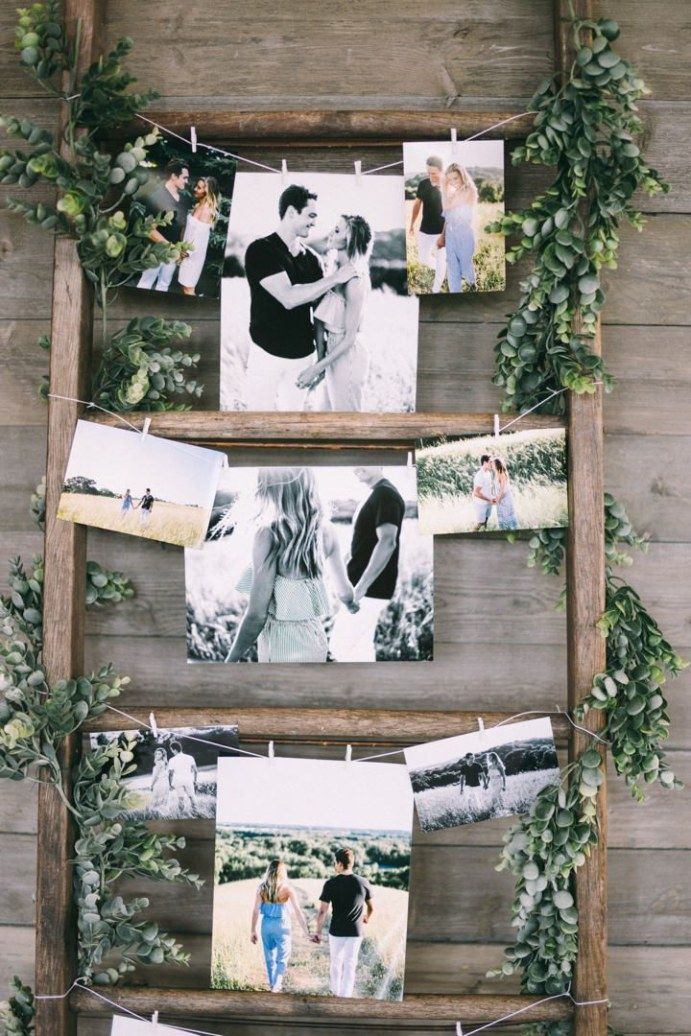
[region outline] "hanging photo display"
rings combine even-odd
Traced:
[[[485,532],[495,530],[533,530],[568,526],[566,439],[564,429],[523,429],[498,435],[430,439],[422,440],[417,455],[420,531],[430,534]]]
[[[284,176],[262,173],[239,173],[236,178],[228,235],[222,290],[220,406],[222,410],[406,412],[415,409],[418,331],[418,302],[407,293],[404,219],[400,201],[403,188],[402,177],[292,172]]]
[[[185,553],[188,662],[318,663],[323,662],[425,661],[433,657],[433,540],[418,531],[415,467],[361,467],[294,467],[228,468],[222,473],[207,540],[202,550]]]
[[[213,916],[212,981],[213,988],[392,1000],[402,1000],[408,911],[413,795],[404,765],[286,758],[264,759],[220,759],[216,841],[216,867]]]
[[[546,786],[559,783],[560,773],[551,723],[548,718],[519,723],[507,724],[469,734],[421,744],[405,749],[405,758],[410,775],[419,822],[423,831],[431,831],[526,812],[540,791]]]
[[[120,1016],[114,1016],[109,1036],[159,1036],[188,1036],[190,1031],[158,1022],[154,1024],[148,1021]]]
[[[233,753],[238,746],[238,725],[191,728],[144,729],[90,733],[89,738],[92,750],[127,744],[133,756],[134,771],[123,778],[121,782],[128,792],[129,806],[122,816],[133,819],[192,819],[213,818],[215,814],[218,757]]]
[[[156,225],[151,227],[150,240],[177,246],[176,258],[143,271],[128,282],[131,287],[194,297],[219,298],[225,244],[236,163],[233,159],[215,153],[203,147],[193,152],[191,146],[164,136],[147,153],[149,176],[133,197],[133,202],[143,218],[154,217]]]
[[[403,144],[405,191],[407,262],[409,291],[417,295],[474,291],[503,291],[505,287],[505,256],[504,239],[501,234],[488,232],[487,226],[504,215],[504,161],[502,141],[462,141],[454,144],[450,141],[411,142]]]
[[[80,420],[76,427],[57,511],[58,519],[188,547],[201,547],[207,529],[220,473],[227,458],[220,452],[165,439],[156,436]]]

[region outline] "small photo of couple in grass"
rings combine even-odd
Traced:
[[[390,1000],[402,1000],[407,928],[412,819],[412,794],[406,768],[399,764],[286,758],[258,759],[227,758],[219,761],[212,959],[212,988]]]
[[[564,429],[528,429],[499,435],[422,440],[416,456],[420,529],[424,534],[466,533],[554,528],[568,526],[566,442]]]
[[[131,755],[122,783],[128,791],[128,808],[123,816],[137,820],[160,819],[212,819],[215,815],[218,754],[232,754],[238,745],[238,725],[189,728],[149,729],[92,733],[89,737],[92,750],[124,750]]]
[[[417,295],[479,291],[503,291],[505,287],[505,252],[503,235],[491,232],[486,228],[504,215],[504,162],[502,141],[432,142],[403,143],[405,191],[408,291]]]
[[[419,822],[423,831],[432,831],[527,812],[539,792],[548,785],[559,783],[560,773],[551,723],[548,718],[502,725],[465,735],[422,744],[405,749],[405,758],[410,775]]]
[[[204,540],[225,455],[220,452],[131,431],[80,420],[77,424],[64,479],[57,515],[61,519],[99,528],[192,548],[200,547]]]

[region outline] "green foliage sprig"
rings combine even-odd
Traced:
[[[51,0],[20,9],[16,38],[22,62],[45,89],[65,104],[64,130],[60,139],[28,120],[8,116],[0,120],[7,133],[23,142],[20,149],[0,148],[0,184],[17,184],[28,191],[40,182],[60,189],[56,205],[9,198],[8,208],[23,215],[28,222],[74,238],[82,267],[93,288],[101,316],[102,363],[95,391],[114,400],[118,397],[112,386],[119,376],[127,377],[132,403],[143,401],[143,409],[182,409],[182,404],[168,402],[168,392],[200,395],[201,387],[187,375],[198,363],[199,355],[184,355],[166,348],[163,331],[143,330],[137,363],[133,351],[123,356],[122,333],[109,340],[107,311],[119,288],[147,269],[182,258],[185,242],[151,241],[152,232],[170,221],[171,215],[150,216],[131,198],[148,179],[147,153],[160,138],[157,130],[139,137],[113,156],[101,149],[97,136],[126,123],[156,96],[155,92],[137,93],[129,90],[135,80],[122,66],[132,47],[132,41],[124,38],[79,77],[75,60],[79,49],[79,28],[73,41],[65,35],[58,2]],[[168,339],[189,336],[178,324],[166,333]]]
[[[506,960],[500,969],[489,973],[493,976],[522,972],[522,989],[530,993],[561,994],[570,983],[578,949],[578,913],[570,887],[574,871],[582,865],[598,837],[595,799],[598,787],[604,781],[600,753],[591,749],[563,771],[561,786],[551,785],[542,790],[526,816],[506,834],[498,870],[509,870],[517,877],[512,923],[518,929],[515,944],[505,950]]]
[[[616,267],[621,219],[640,229],[644,218],[630,201],[639,188],[651,195],[669,189],[656,170],[647,165],[635,140],[642,130],[635,102],[648,91],[632,66],[611,47],[620,30],[611,19],[573,20],[577,59],[566,78],[556,74],[543,82],[528,106],[535,115],[534,125],[523,146],[514,149],[512,161],[557,167],[553,184],[524,210],[505,215],[490,231],[518,239],[506,254],[510,263],[530,254],[533,266],[522,286],[521,300],[497,339],[495,383],[505,390],[504,408],[520,410],[532,406],[564,387],[579,393],[594,392],[598,381],[609,391],[613,383],[599,356],[592,351],[592,339],[605,297],[600,277],[602,267]],[[557,395],[551,403],[552,409],[564,409],[564,395]]]
[[[14,977],[10,985],[11,995],[8,1001],[0,1002],[0,1017],[6,1036],[30,1036],[34,1031],[35,1001],[33,993],[30,987],[24,985],[19,978]]]

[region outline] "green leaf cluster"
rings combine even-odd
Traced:
[[[564,771],[562,784],[549,786],[540,791],[528,814],[505,834],[498,870],[509,870],[517,877],[511,924],[518,929],[515,944],[505,950],[505,961],[500,969],[489,973],[492,977],[521,973],[522,988],[527,992],[552,995],[564,992],[570,984],[578,949],[578,914],[572,892],[572,880],[575,870],[582,865],[598,839],[596,809],[597,789],[604,779],[600,754],[592,748]]]
[[[93,400],[101,407],[119,412],[137,409],[141,411],[189,410],[189,404],[171,401],[174,395],[185,395],[197,398],[201,396],[202,386],[187,376],[198,363],[201,355],[185,353],[172,347],[170,343],[190,337],[191,329],[187,323],[151,317],[133,319],[112,337],[94,381]]]
[[[505,408],[519,410],[532,406],[561,389],[591,394],[599,382],[609,391],[613,382],[591,344],[605,296],[601,278],[602,267],[616,267],[621,219],[642,228],[642,214],[632,205],[632,197],[639,188],[651,195],[669,189],[658,173],[647,165],[636,142],[643,127],[636,113],[636,102],[646,91],[634,68],[611,47],[620,30],[611,19],[593,21],[574,20],[577,58],[567,77],[553,76],[542,83],[529,105],[535,116],[533,129],[512,157],[514,163],[528,162],[557,168],[554,183],[526,209],[506,215],[489,229],[515,239],[506,256],[510,263],[530,254],[533,268],[523,284],[519,306],[502,330],[497,341],[495,382],[506,390]],[[551,400],[548,409],[563,410],[564,396]]]
[[[32,990],[23,984],[19,978],[15,976],[10,983],[11,994],[9,1000],[0,1003],[0,1018],[5,1036],[30,1036],[34,1032],[35,1000]]]
[[[198,889],[202,884],[198,876],[182,868],[172,853],[186,844],[184,838],[151,833],[144,823],[121,818],[128,805],[128,794],[122,780],[134,771],[133,756],[134,741],[124,737],[104,748],[96,748],[79,761],[73,780],[73,798],[78,817],[79,836],[75,845],[75,897],[78,908],[79,947],[78,973],[86,981],[113,985],[122,976],[134,970],[137,963],[172,963],[186,965],[190,959],[177,941],[143,916],[149,904],[145,897],[126,899],[116,891],[116,884],[135,877],[168,881],[182,881]]]
[[[187,355],[148,341],[154,355],[123,372],[122,343],[116,335],[111,346],[107,328],[107,310],[120,288],[149,268],[181,260],[184,244],[151,240],[151,234],[171,219],[170,214],[149,215],[133,196],[148,179],[147,151],[160,139],[157,129],[124,144],[120,152],[112,156],[99,145],[103,134],[130,121],[157,94],[131,91],[135,78],[123,68],[133,41],[123,38],[79,77],[75,69],[81,29],[79,25],[73,40],[66,37],[58,3],[53,0],[20,9],[16,37],[22,62],[46,90],[64,102],[66,115],[61,138],[28,120],[7,116],[0,120],[8,135],[20,139],[21,147],[0,149],[0,184],[17,184],[28,191],[40,182],[58,188],[57,204],[9,198],[7,208],[24,216],[27,222],[74,238],[84,274],[93,286],[102,321],[102,361],[98,389],[106,392],[115,409],[132,409],[137,395],[151,409],[181,409],[177,404],[168,405],[168,393],[200,395],[201,387],[187,375],[198,363],[199,355]],[[112,388],[119,375],[125,382]],[[176,330],[169,337],[187,337]]]

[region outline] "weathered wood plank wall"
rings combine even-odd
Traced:
[[[108,0],[108,39],[127,33],[137,42],[131,65],[145,83],[162,91],[161,107],[319,107],[513,108],[520,111],[536,82],[553,67],[550,0],[379,0],[326,6],[314,0],[291,4],[258,0],[250,6]],[[691,653],[691,597],[686,576],[691,558],[688,389],[691,381],[688,322],[691,191],[685,178],[691,123],[689,11],[676,0],[662,0],[652,9],[641,0],[598,5],[623,24],[622,50],[637,63],[653,92],[643,106],[651,158],[672,180],[673,194],[643,203],[650,219],[643,237],[624,230],[621,268],[607,275],[610,291],[604,317],[604,352],[619,386],[605,404],[607,486],[626,501],[635,524],[651,532],[651,552],[637,560],[630,577],[679,648]],[[468,544],[441,540],[437,546],[438,646],[446,675],[430,693],[427,667],[379,666],[376,691],[386,708],[549,708],[565,701],[565,634],[563,617],[552,609],[559,587],[524,566],[524,548],[497,542]],[[614,1023],[626,1033],[691,1033],[687,978],[691,907],[683,881],[691,847],[682,796],[654,792],[648,807],[635,807],[618,781],[610,786],[610,981]],[[242,666],[229,693],[225,673],[185,665],[182,559],[176,550],[96,533],[89,536],[89,555],[131,574],[140,588],[135,602],[88,617],[88,664],[111,659],[134,678],[127,704],[369,706],[373,701],[359,667],[347,668],[328,693],[309,666],[287,695],[282,667],[257,677]],[[496,991],[483,974],[502,957],[512,884],[492,869],[505,822],[417,839],[408,977],[411,992]],[[0,446],[4,479],[0,503],[0,558],[41,549],[27,512],[28,495],[44,470],[46,414],[34,391],[46,363],[34,340],[49,330],[52,249],[45,235],[4,211],[0,215]],[[520,271],[510,271],[507,295],[462,300],[464,305],[421,306],[419,406],[430,409],[493,410],[499,398],[490,381],[495,331],[518,291]],[[0,892],[0,984],[15,972],[30,979],[33,965],[35,810],[33,787],[10,785],[0,794],[0,843],[4,878]],[[208,889],[195,898],[159,888],[153,895],[157,915],[182,934],[193,953],[192,970],[173,976],[179,983],[203,983],[208,957]],[[11,42],[12,4],[0,9],[0,108],[52,126],[56,109],[18,68]],[[203,302],[192,311],[195,347],[202,351],[207,408],[217,405],[218,310]],[[688,691],[691,679],[687,673],[671,688],[673,761],[680,776],[691,779]],[[139,312],[190,313],[178,300],[122,297],[114,326]],[[545,181],[539,170],[509,170],[508,205],[520,204]],[[340,151],[310,157],[310,164],[348,170],[353,156]],[[187,855],[201,867],[208,855],[208,830],[196,833]],[[84,1019],[81,1036],[106,1036],[102,1020]],[[291,1036],[300,1030],[285,1024],[274,1031]],[[232,1026],[233,1033],[256,1032],[256,1026]],[[290,166],[297,169],[301,155],[291,151]]]

